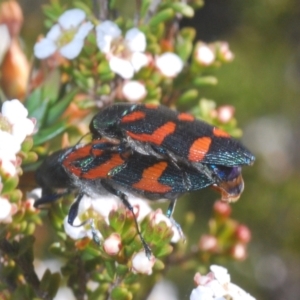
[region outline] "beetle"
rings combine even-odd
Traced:
[[[54,201],[61,195],[75,190],[79,194],[70,208],[67,221],[72,225],[78,213],[79,203],[84,195],[93,196],[98,196],[106,192],[110,193],[120,198],[122,202],[134,215],[133,208],[129,202],[126,193],[133,193],[150,200],[167,199],[171,201],[166,215],[171,219],[177,198],[184,193],[199,190],[208,186],[212,186],[221,191],[223,200],[235,199],[239,197],[244,187],[240,166],[229,167],[210,164],[205,165],[206,172],[200,172],[183,164],[174,165],[170,160],[131,151],[121,143],[117,144],[107,140],[93,140],[85,145],[80,145],[56,152],[49,156],[42,164],[36,172],[37,183],[44,189],[43,197],[35,202],[35,206]],[[134,218],[137,230],[148,257],[151,255],[151,250],[142,237],[135,216]],[[59,188],[64,190],[62,194],[54,194],[50,197],[46,195]],[[180,231],[180,226],[174,221]],[[190,182],[187,187],[186,181]],[[207,172],[211,176],[206,176]]]
[[[175,164],[180,163],[195,168],[201,172],[206,172],[207,168],[203,166],[210,164],[229,167],[248,165],[252,165],[256,158],[241,143],[234,139],[224,131],[203,121],[195,119],[195,117],[187,113],[180,113],[161,105],[145,104],[131,104],[119,103],[106,108],[95,115],[90,124],[90,130],[95,140],[104,137],[113,141],[119,140],[128,147],[137,152],[147,155],[151,155],[161,158],[168,158]],[[209,172],[205,175],[210,176]]]

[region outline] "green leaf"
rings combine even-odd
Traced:
[[[33,137],[35,147],[36,146],[37,146],[49,140],[50,140],[60,134],[66,130],[68,126],[66,122],[67,121],[62,120],[49,128],[43,129],[38,132],[38,134]]]
[[[39,290],[44,292],[42,293],[50,297],[46,297],[49,298],[51,298],[52,299],[56,294],[58,290],[60,282],[60,274],[58,273],[51,274],[50,270],[48,269],[47,269],[44,274],[41,280]]]
[[[190,18],[194,16],[194,9],[190,6],[184,3],[182,3],[176,2],[178,3],[174,3],[170,4],[170,7],[172,7],[176,13],[180,13],[181,14],[185,17],[186,17]]]
[[[163,22],[165,22],[173,18],[175,14],[174,10],[170,8],[162,10],[161,11],[154,15],[154,17],[152,17],[149,23],[149,26],[154,27],[155,27],[162,23]]]
[[[68,106],[71,102],[77,93],[79,89],[75,89],[71,92],[66,94],[64,98],[59,101],[49,109],[46,120],[46,125],[49,125],[56,121],[65,111]]]
[[[29,115],[29,116],[33,117],[33,112],[37,109],[35,108],[39,107],[42,102],[42,92],[41,88],[38,88],[34,90],[26,100],[25,103],[25,105],[28,111]]]
[[[1,193],[2,194],[8,193],[9,192],[15,189],[17,186],[19,182],[19,178],[16,176],[14,177],[8,177],[8,179],[4,181],[3,187]]]
[[[126,288],[120,287],[116,287],[112,290],[111,294],[111,298],[114,300],[129,300],[133,299],[131,292],[129,292]]]
[[[192,89],[188,90],[181,95],[178,100],[177,103],[180,105],[186,104],[193,101],[197,99],[199,95],[199,93],[197,89]]]
[[[193,84],[197,87],[201,87],[211,85],[217,85],[218,81],[218,79],[216,77],[212,76],[200,76],[202,77],[198,77],[193,80]]]
[[[140,13],[140,14],[143,19],[148,11],[150,4],[151,6],[152,1],[150,0],[142,0],[142,3]]]
[[[109,276],[113,279],[115,276],[116,270],[116,266],[114,261],[112,260],[105,260],[104,264],[107,272]]]

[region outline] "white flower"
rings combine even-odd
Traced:
[[[135,102],[140,101],[145,98],[145,97],[147,93],[146,89],[144,85],[138,81],[130,80],[132,81],[129,81],[125,82],[122,88],[122,92],[125,99],[131,102]]]
[[[97,197],[99,198],[92,198],[91,201],[91,207],[98,213],[105,218],[105,219],[108,224],[108,217],[111,211],[113,210],[117,210],[120,205],[122,205],[121,200],[117,197],[111,194],[106,194],[108,195]],[[134,207],[136,217],[138,222],[145,218],[145,216],[149,214],[152,211],[150,207],[144,199],[141,199],[132,195],[128,194],[127,193],[128,200],[130,204]]]
[[[174,53],[168,52],[167,52],[157,57],[155,62],[156,66],[164,76],[172,78],[176,77],[182,70],[183,68],[183,62],[179,56]]]
[[[15,144],[19,144],[18,150],[14,151],[15,155],[20,149],[20,145],[24,140],[27,136],[32,134],[34,129],[34,125],[33,121],[27,118],[28,114],[28,111],[20,101],[15,99],[9,101],[5,101],[2,106],[2,114],[9,122],[12,126],[12,135],[15,140]]]
[[[7,27],[5,24],[1,24],[0,27],[0,35],[1,39],[0,48],[0,66],[6,53],[10,46],[11,42],[11,40],[8,28]]]
[[[92,23],[88,21],[85,21],[86,15],[84,11],[76,8],[65,11],[58,19],[58,24],[54,25],[47,34],[45,38],[35,44],[34,49],[34,53],[36,57],[40,59],[44,59],[52,55],[57,51],[64,57],[68,59],[73,59],[78,56],[82,49],[84,44],[84,40],[93,27]]]
[[[201,276],[198,272],[194,278],[194,282],[198,285],[192,292],[190,296],[190,300],[226,300],[256,300],[254,298],[239,287],[234,284],[230,282],[230,276],[225,268],[215,265],[210,266],[211,272],[205,276]]]
[[[132,259],[132,272],[134,273],[138,273],[142,274],[151,275],[153,266],[156,260],[154,256],[152,254],[150,258],[150,259],[147,257],[144,250],[142,250],[134,255]]]
[[[212,64],[215,60],[215,54],[213,50],[206,44],[202,42],[198,42],[195,48],[195,57],[199,64],[206,66],[208,66]]]
[[[148,59],[144,52],[146,48],[146,39],[145,34],[136,28],[129,29],[123,38],[120,28],[116,24],[111,21],[104,21],[96,27],[97,39],[97,44],[101,52],[105,53],[109,62],[110,68],[111,70],[125,79],[129,79],[133,77],[135,72],[138,72],[140,69],[148,64]]]
[[[15,99],[12,100],[4,102],[1,111],[3,116],[5,116],[12,125],[18,122],[20,120],[18,119],[23,119],[27,117],[28,116],[28,112],[27,110],[19,100]]]

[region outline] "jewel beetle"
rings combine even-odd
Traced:
[[[137,153],[133,153],[121,144],[117,144],[106,140],[96,140],[91,143],[84,145],[78,145],[55,153],[46,158],[36,173],[37,182],[43,189],[43,197],[35,202],[35,206],[54,201],[63,194],[73,191],[78,193],[77,199],[70,208],[67,221],[72,225],[78,213],[78,208],[83,195],[98,196],[108,192],[120,198],[124,205],[133,213],[133,208],[128,201],[126,193],[134,193],[150,200],[155,200],[165,198],[171,201],[166,215],[171,219],[177,197],[184,193],[201,189],[211,185],[220,191],[224,200],[237,199],[243,190],[243,181],[240,167],[228,167],[209,164],[206,167],[211,176],[207,176],[194,168],[190,168],[185,165],[175,165],[167,159]],[[134,218],[138,232],[148,257],[151,255],[151,251],[140,233],[136,218]],[[57,189],[64,189],[61,194],[50,194]],[[185,185],[188,180],[189,186]]]
[[[102,110],[94,116],[90,124],[90,130],[94,139],[100,138],[104,137],[111,140],[119,140],[130,148],[137,152],[147,155],[153,155],[159,158],[169,158],[174,164],[181,163],[195,168],[201,172],[205,172],[203,165],[210,164],[229,167],[248,165],[253,165],[255,158],[240,142],[234,139],[226,132],[203,121],[195,119],[195,117],[187,113],[180,113],[161,105],[145,104],[129,104],[122,103],[115,104]]]

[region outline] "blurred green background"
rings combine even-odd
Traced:
[[[224,66],[215,72],[220,82],[217,86],[203,89],[202,97],[215,100],[218,105],[227,104],[235,106],[237,119],[244,132],[243,141],[257,157],[254,167],[244,168],[245,191],[239,201],[233,205],[233,218],[249,226],[252,232],[252,239],[247,260],[243,262],[224,262],[224,266],[228,268],[233,281],[258,299],[300,299],[300,182],[300,117],[300,3],[296,0],[207,0],[203,9],[199,11],[193,20],[182,20],[182,26],[194,26],[197,30],[197,38],[209,42],[217,40],[227,40],[236,57],[233,63]],[[200,233],[207,231],[207,221],[211,215],[213,202],[216,198],[214,191],[206,190],[181,199],[175,212],[175,218],[180,222],[184,211],[189,210],[196,212],[197,221],[193,229],[194,237],[199,237]],[[25,16],[25,22],[21,36],[26,40],[26,53],[32,55],[32,46],[38,34],[44,32],[41,5],[47,1],[29,0],[20,0]],[[169,277],[176,282],[180,294],[179,299],[188,299],[193,286],[193,273],[185,275],[186,281],[182,281],[182,272],[172,272]],[[192,236],[187,237],[192,240]]]

